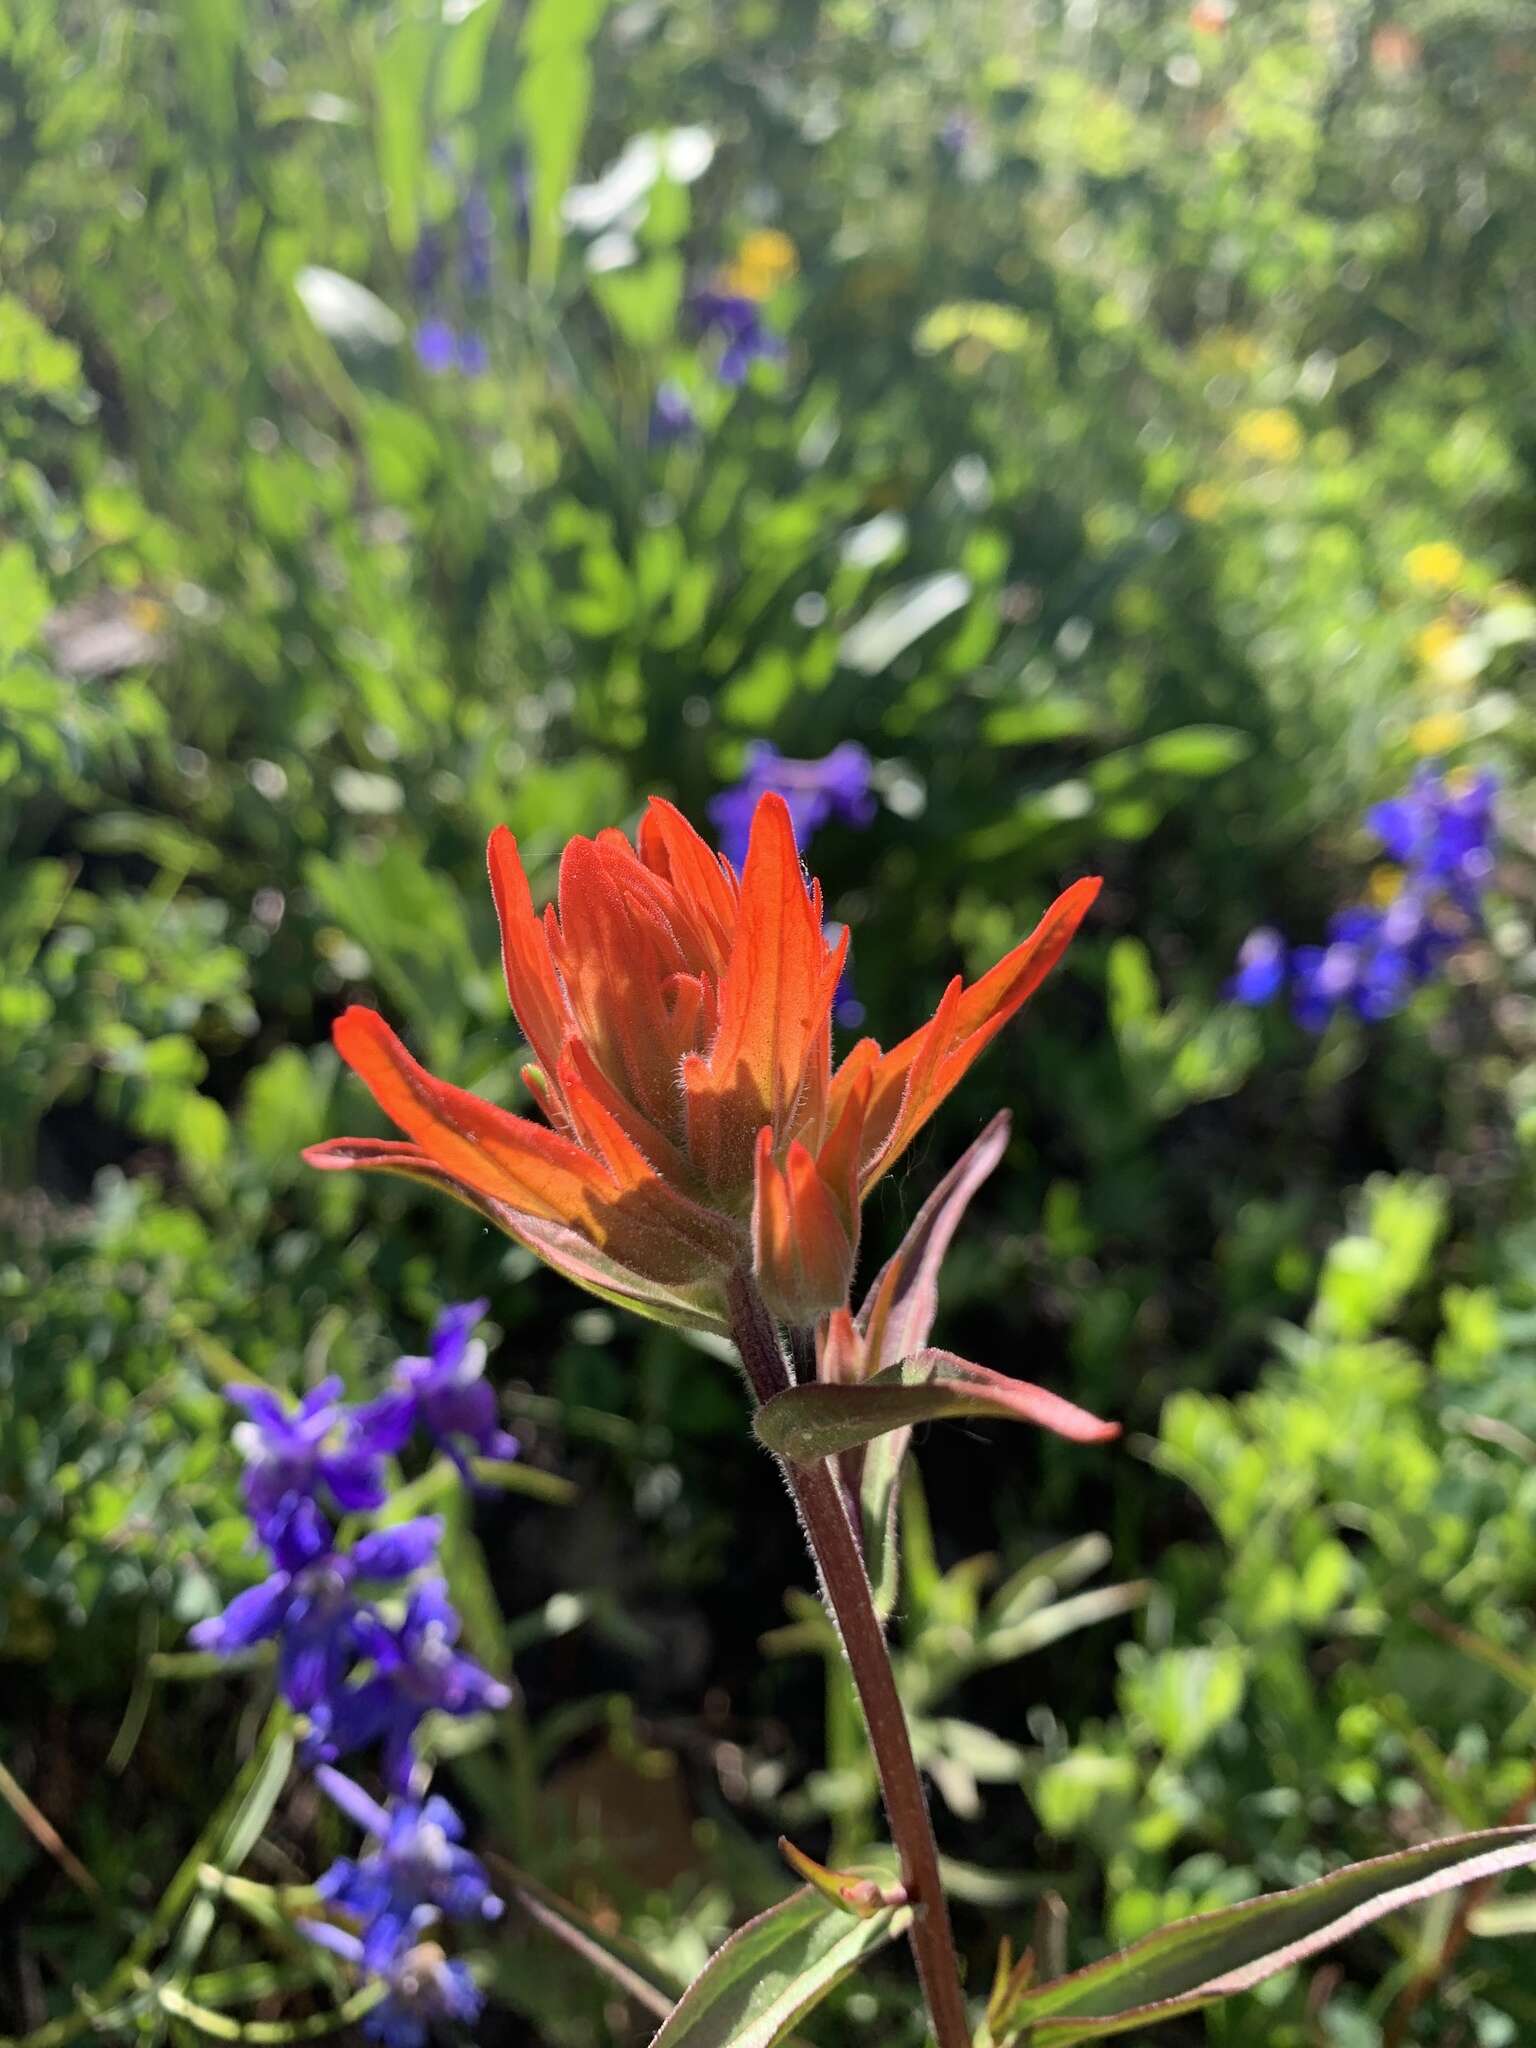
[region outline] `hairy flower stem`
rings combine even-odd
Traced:
[[[836,1621],[862,1707],[904,1887],[915,1908],[910,1934],[918,1974],[938,2048],[969,2048],[970,2034],[934,1834],[889,1656],[855,1531],[833,1467],[826,1460],[804,1468],[781,1458],[781,1468],[798,1509],[828,1608]],[[791,1385],[791,1375],[779,1332],[749,1274],[739,1273],[730,1281],[729,1302],[733,1336],[758,1405]]]

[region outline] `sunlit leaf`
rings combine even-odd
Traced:
[[[910,1918],[909,1908],[881,1909],[867,1919],[857,1919],[806,1886],[733,1933],[695,1979],[654,2038],[650,2048],[773,2048],[866,1958],[904,1932]]]
[[[1026,1993],[1009,2018],[1035,2048],[1062,2048],[1138,2029],[1245,1991],[1331,1946],[1393,1911],[1413,1906],[1455,1887],[1498,1876],[1536,1863],[1536,1824],[1460,1835],[1345,1868],[1310,1884],[1171,1924],[1114,1956]]]
[[[798,1463],[808,1463],[870,1442],[890,1431],[948,1417],[1026,1421],[1078,1442],[1101,1442],[1118,1435],[1119,1424],[1105,1422],[1043,1388],[999,1374],[943,1351],[930,1348],[857,1384],[807,1383],[774,1396],[757,1411],[753,1428],[766,1447]]]
[[[915,642],[970,601],[971,580],[959,571],[942,571],[909,584],[878,601],[844,633],[840,648],[841,658],[847,666],[867,675],[879,674]]]

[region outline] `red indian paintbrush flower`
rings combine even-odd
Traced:
[[[1098,890],[1097,879],[1078,881],[1053,904],[1031,936],[968,989],[955,977],[930,1021],[888,1052],[866,1038],[833,1070],[829,1017],[848,942],[824,938],[820,886],[804,879],[786,803],[771,792],[759,800],[741,879],[668,802],[652,798],[633,845],[615,828],[569,842],[561,859],[558,903],[537,914],[513,836],[503,827],[491,835],[489,861],[510,1002],[535,1058],[523,1075],[548,1124],[513,1115],[426,1073],[376,1012],[354,1006],[335,1025],[336,1046],[407,1140],[335,1139],[305,1154],[318,1167],[386,1170],[430,1182],[459,1197],[585,1288],[663,1321],[725,1331],[724,1288],[730,1272],[750,1261],[769,1307],[800,1324],[847,1302],[863,1198],[1060,957]]]

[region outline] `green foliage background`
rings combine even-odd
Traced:
[[[1108,876],[1093,927],[873,1210],[872,1256],[999,1101],[1015,1109],[1015,1143],[954,1258],[940,1339],[1127,1421],[1113,1458],[992,1432],[926,1442],[899,1632],[978,1983],[1046,1880],[1070,1901],[1074,1951],[1421,1834],[1493,1822],[1528,1799],[1536,1485],[1531,644],[1536,563],[1536,11],[1506,0],[1314,5],[675,3],[0,0],[0,1148],[0,1758],[100,1887],[84,1892],[9,1805],[0,1814],[0,2020],[19,2033],[65,2013],[142,1932],[252,1740],[260,1677],[183,1683],[182,1633],[250,1576],[219,1387],[242,1372],[294,1387],[330,1368],[366,1388],[446,1300],[491,1294],[505,1404],[547,1486],[483,1507],[457,1567],[485,1653],[504,1663],[500,1598],[528,1711],[517,1755],[473,1746],[454,1766],[487,1845],[522,1855],[686,1976],[731,1917],[777,1893],[773,1832],[855,1852],[876,1825],[851,1710],[812,1611],[789,1517],[720,1359],[592,1309],[453,1207],[397,1187],[307,1175],[298,1148],[372,1117],[326,1044],[345,1000],[376,1001],[435,1070],[508,1103],[518,1087],[481,855],[491,825],[512,824],[544,889],[566,836],[632,818],[653,789],[701,818],[755,736],[807,757],[853,737],[877,760],[878,821],[813,849],[877,1035],[903,1036],[955,971],[987,967],[1075,873]],[[1505,837],[1489,935],[1401,1019],[1312,1039],[1223,998],[1236,945],[1260,921],[1311,939],[1371,868],[1360,816],[1426,756],[1499,768]],[[1446,1932],[1437,1917],[1357,1942],[1344,1974],[1188,2023],[1185,2039],[1366,2048]],[[495,218],[494,272],[485,375],[428,375],[413,350],[412,254],[425,228],[449,237],[477,178]],[[1493,1912],[1398,2038],[1499,2048],[1536,2028],[1536,1966]],[[687,292],[770,227],[799,255],[765,310],[787,352],[730,393],[689,323]],[[494,1956],[492,2040],[607,2041],[626,2023],[521,1928]],[[897,1965],[860,1979],[824,2039],[901,2040]],[[262,1851],[277,1882],[318,1869],[330,1823],[295,1794]],[[699,436],[654,450],[646,422],[664,378],[690,394]],[[244,1968],[276,1938],[232,1923],[213,1932],[204,1972]],[[325,1989],[254,1976],[263,2013],[301,2016]],[[1075,1589],[1108,1563],[1135,1594]],[[187,2030],[151,1999],[138,2031]]]

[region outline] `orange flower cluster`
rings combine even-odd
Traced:
[[[830,1015],[848,939],[825,940],[820,889],[803,876],[787,805],[772,792],[759,800],[741,878],[666,801],[651,799],[634,844],[615,828],[569,842],[561,861],[558,902],[537,913],[513,836],[501,828],[488,852],[510,1002],[535,1058],[523,1075],[548,1123],[513,1115],[426,1073],[376,1012],[352,1007],[335,1025],[335,1044],[406,1140],[335,1139],[305,1154],[319,1168],[384,1170],[427,1181],[457,1196],[588,1290],[664,1321],[723,1333],[728,1276],[750,1263],[767,1304],[786,1321],[803,1325],[846,1304],[857,1250],[861,1201],[1062,954],[1097,892],[1098,880],[1078,881],[1053,904],[1033,934],[969,989],[956,976],[931,1020],[888,1052],[866,1038],[833,1070]]]

